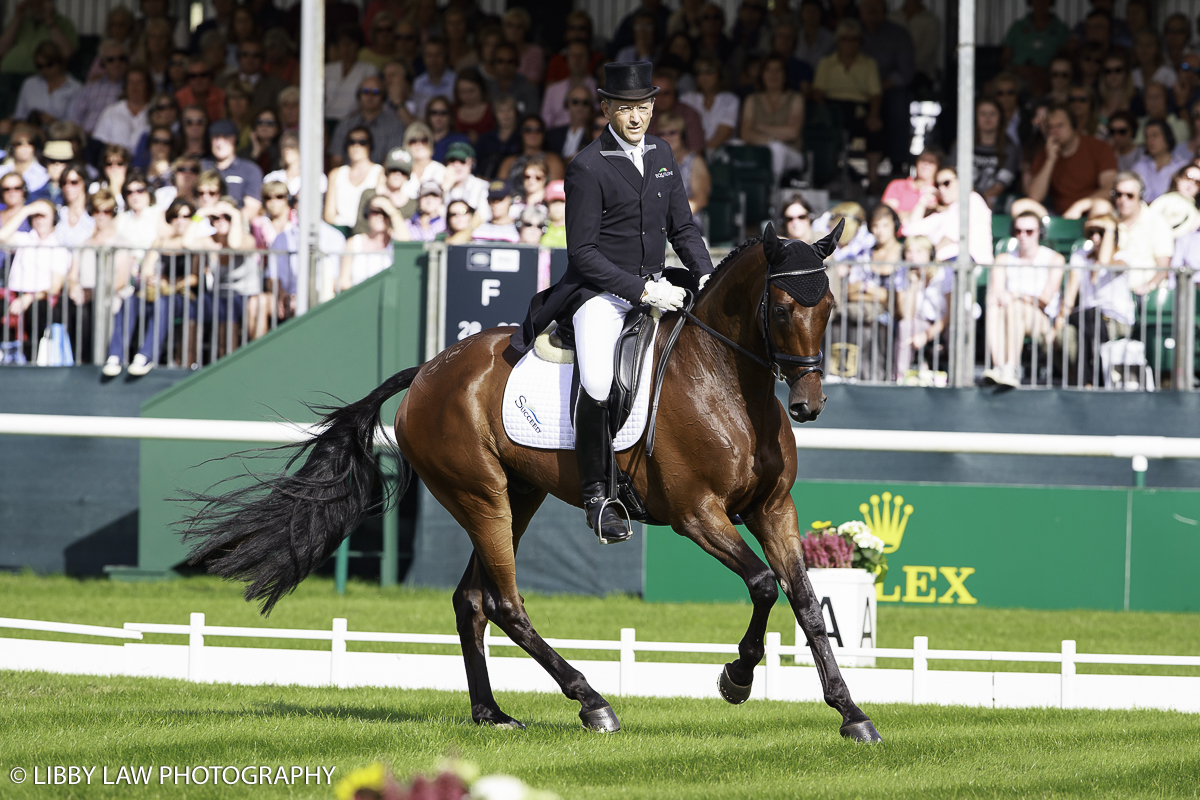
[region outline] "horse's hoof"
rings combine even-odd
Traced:
[[[481,726],[486,726],[499,729],[512,730],[524,730],[526,727],[523,723],[507,715],[502,715],[496,718],[476,718],[474,721]]]
[[[841,735],[854,741],[860,743],[875,743],[883,741],[881,737],[869,719],[866,719],[861,721],[852,723],[846,723],[841,726],[840,731]]]
[[[729,665],[727,664],[723,669],[718,681],[718,689],[722,698],[731,704],[738,705],[745,703],[749,699],[753,683],[743,686],[737,684],[729,677]]]
[[[581,711],[579,715],[585,729],[602,733],[614,733],[620,730],[620,723],[611,706],[607,705],[591,711]]]

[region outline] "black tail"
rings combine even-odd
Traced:
[[[264,615],[335,551],[371,508],[372,485],[379,475],[379,458],[374,448],[381,407],[392,396],[410,387],[418,371],[416,367],[398,372],[362,400],[327,412],[320,432],[305,441],[271,450],[292,452],[281,474],[258,478],[254,484],[221,494],[186,493],[186,500],[202,503],[200,510],[181,521],[184,541],[198,540],[188,556],[190,565],[204,565],[209,572],[248,583],[244,593],[246,600],[261,600]],[[397,451],[399,466],[399,494],[404,494],[412,468]],[[300,469],[291,473],[291,467],[307,454]]]

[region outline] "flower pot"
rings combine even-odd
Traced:
[[[846,656],[840,654],[842,650],[877,647],[875,575],[863,569],[839,568],[814,568],[806,571],[822,610],[828,636],[839,666],[859,666],[874,667],[874,657]],[[797,622],[796,629],[796,644],[803,647],[808,639]],[[811,653],[807,649],[797,657],[797,663],[813,664]]]

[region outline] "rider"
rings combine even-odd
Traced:
[[[512,346],[523,353],[532,347],[536,336],[557,320],[559,335],[569,342],[573,332],[581,388],[574,413],[576,454],[587,521],[604,544],[630,538],[624,521],[608,501],[608,477],[614,456],[609,424],[608,398],[614,373],[614,350],[626,313],[637,303],[669,311],[678,310],[685,301],[685,290],[662,279],[667,239],[702,289],[714,267],[692,217],[681,175],[670,148],[662,139],[647,135],[658,87],[651,86],[651,62],[618,62],[605,65],[605,89],[597,89],[609,126],[571,161],[565,176],[568,268],[560,282],[534,297],[524,326],[512,337]]]

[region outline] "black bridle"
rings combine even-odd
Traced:
[[[818,267],[772,274],[768,272],[757,311],[761,327],[761,331],[767,350],[767,358],[764,359],[704,323],[690,311],[691,303],[682,310],[686,318],[715,338],[750,359],[772,371],[777,380],[784,381],[790,388],[807,374],[815,373],[823,377],[823,353],[820,349],[815,356],[799,356],[779,352],[775,346],[770,332],[768,310],[769,290],[773,281],[783,278],[807,275],[825,271],[826,266]],[[791,377],[784,377],[781,366],[787,367],[800,367],[799,371]]]

